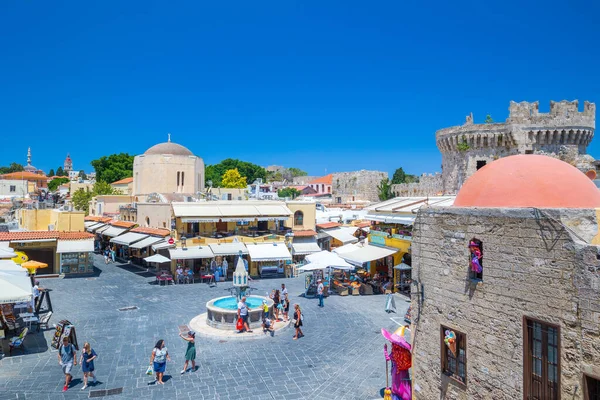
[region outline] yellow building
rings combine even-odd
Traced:
[[[289,201],[285,203],[287,207],[292,213],[292,217],[284,221],[284,226],[293,230],[316,230],[316,203],[311,201]]]
[[[80,211],[64,211],[57,209],[22,209],[17,210],[17,216],[20,228],[29,231],[50,231],[73,232],[84,232],[84,221],[85,213]]]

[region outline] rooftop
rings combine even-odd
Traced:
[[[194,155],[190,150],[183,146],[170,141],[168,142],[160,143],[149,148],[144,154],[147,155],[160,155],[164,154],[177,155],[192,156]]]
[[[110,222],[111,227],[112,226],[124,228],[132,228],[136,226],[137,224],[133,222],[121,221],[114,221]]]
[[[89,221],[98,222],[107,223],[111,221],[111,219],[110,217],[92,216],[86,216],[84,219],[84,221]]]
[[[321,223],[316,225],[317,228],[323,229],[327,229],[339,227],[341,226],[341,224],[336,222],[328,222],[324,223]]]
[[[311,184],[326,184],[331,185],[332,183],[333,178],[332,174],[330,174],[316,179],[308,183]]]
[[[21,172],[16,172],[0,175],[0,178],[5,179],[30,180],[45,180],[48,178],[44,175],[38,174],[32,172],[24,171],[19,171]]]
[[[24,231],[22,232],[0,232],[0,241],[8,241],[31,240],[59,239],[64,240],[74,240],[93,239],[95,235],[85,232],[68,232],[46,231]]]
[[[117,182],[112,182],[111,185],[128,184],[132,182],[133,182],[133,177],[129,177],[116,181]]]
[[[132,228],[131,232],[151,235],[164,237],[170,235],[170,231],[167,229],[156,228],[144,227],[137,227],[133,229]]]
[[[318,235],[316,234],[318,233],[313,230],[300,230],[296,231],[293,231],[294,237],[310,237]]]

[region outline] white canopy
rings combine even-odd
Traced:
[[[111,237],[115,237],[120,235],[127,231],[127,229],[111,226],[109,228],[103,231],[102,230],[102,235],[108,236]]]
[[[340,257],[353,264],[360,265],[364,263],[380,259],[394,254],[400,250],[397,249],[377,246],[365,244],[364,246],[356,246],[356,250],[339,254]]]
[[[26,270],[11,260],[0,260],[0,271],[4,271],[21,272],[23,273],[23,275],[27,276],[27,270]]]
[[[85,221],[84,224],[84,226],[86,229],[91,227],[92,226],[97,224],[97,222],[95,221]]]
[[[148,235],[138,233],[130,232],[129,232],[122,235],[115,237],[110,240],[110,243],[116,243],[114,244],[124,245],[128,246],[133,243],[138,242],[144,239],[148,238]],[[107,235],[106,231],[104,234]]]
[[[0,247],[0,259],[10,259],[16,257],[16,254],[12,248],[8,247]]]
[[[340,227],[341,228],[329,229],[322,232],[333,238],[343,243],[343,244],[354,243],[358,242],[358,238],[354,237],[353,235],[349,233],[349,231]]]
[[[314,262],[316,263],[312,263],[306,264],[297,268],[298,271],[305,271],[322,270],[328,268],[327,266]]]
[[[333,252],[339,255],[350,252],[354,251],[357,249],[357,245],[353,244],[349,244],[333,249]]]
[[[92,221],[92,225],[86,226],[86,230],[89,232],[93,232],[103,227],[107,227],[107,225],[103,223],[93,222]]]
[[[230,243],[221,243],[215,244],[215,243],[208,245],[216,256],[239,255],[239,251],[242,251],[242,254],[248,254],[248,251],[244,243],[240,242],[234,242]]]
[[[74,240],[61,240],[59,239],[57,243],[57,248],[56,253],[73,253],[94,252],[94,239]]]
[[[354,266],[351,265],[342,258],[336,254],[328,251],[320,251],[322,252],[312,254],[307,256],[306,259],[310,261],[311,264],[323,265],[326,267],[330,267],[340,269],[354,269]]]
[[[248,244],[247,247],[249,254],[249,256],[253,262],[262,261],[289,260],[293,259],[289,251],[284,243],[268,243],[266,244]]]
[[[145,261],[147,262],[164,263],[172,261],[168,258],[159,254],[155,254],[155,255],[144,258]]]
[[[0,304],[27,302],[31,301],[32,297],[32,287],[30,278],[25,274],[20,274],[19,272],[12,270],[0,270]]]
[[[141,249],[158,243],[159,242],[164,241],[164,238],[150,236],[140,241],[134,243],[129,246],[130,248],[137,249]]]
[[[317,243],[316,242],[298,243],[293,243],[292,246],[292,254],[295,255],[306,255],[321,252],[321,250]]]
[[[179,248],[169,249],[171,259],[196,259],[213,258],[214,254],[208,246],[201,246],[197,247],[189,247],[185,249]]]
[[[151,246],[152,250],[156,251],[162,249],[170,248],[174,248],[175,246],[175,244],[170,244],[166,241],[161,241],[163,242],[158,242]]]

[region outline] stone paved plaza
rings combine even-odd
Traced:
[[[64,381],[55,350],[49,350],[54,329],[27,336],[25,354],[19,352],[0,360],[0,399],[81,399],[89,397],[89,390],[123,388],[122,394],[106,396],[106,399],[326,399],[377,399],[385,383],[385,363],[382,349],[385,342],[379,328],[394,329],[397,325],[390,317],[401,322],[409,304],[401,297],[396,297],[397,313],[387,314],[384,309],[386,296],[331,296],[325,300],[325,308],[317,308],[317,300],[300,297],[304,289],[304,278],[253,280],[254,294],[262,295],[284,282],[288,287],[291,302],[300,304],[304,313],[304,339],[292,340],[293,328],[286,328],[269,337],[244,340],[226,340],[197,338],[197,371],[180,375],[184,360],[186,343],[178,337],[178,326],[186,324],[195,316],[206,311],[205,303],[212,298],[227,295],[230,281],[211,288],[206,284],[155,286],[153,276],[131,267],[97,262],[98,275],[92,278],[42,279],[41,286],[52,289],[51,295],[54,311],[51,324],[66,318],[75,325],[80,348],[88,340],[99,356],[95,364],[100,383],[83,391],[82,373],[79,365],[74,368],[74,382],[66,393],[61,392]],[[165,385],[154,385],[152,376],[144,375],[154,343],[163,338],[173,360],[167,366]],[[137,305],[139,310],[120,312],[117,308]]]

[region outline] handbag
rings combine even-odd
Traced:
[[[154,371],[153,370],[153,366],[151,365],[150,364],[146,370],[146,375],[152,375]]]
[[[242,330],[244,326],[243,321],[241,318],[238,318],[236,325],[236,329],[238,330]]]

